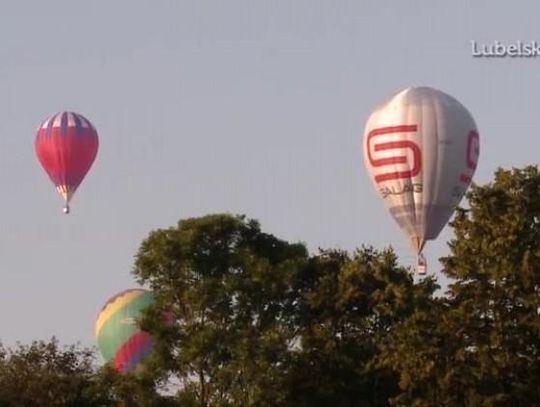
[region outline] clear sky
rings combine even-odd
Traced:
[[[0,339],[7,345],[56,336],[63,342],[93,345],[94,320],[103,303],[116,292],[136,285],[131,274],[134,255],[142,239],[153,229],[173,225],[178,219],[218,212],[242,213],[261,221],[264,230],[291,241],[303,241],[313,253],[319,246],[352,249],[364,243],[381,248],[392,244],[405,266],[414,263],[407,241],[384,208],[363,167],[361,145],[364,123],[373,107],[393,93],[411,85],[427,85],[443,90],[460,100],[475,117],[481,135],[481,155],[475,181],[488,182],[496,168],[536,163],[540,144],[540,58],[472,58],[471,39],[483,43],[540,40],[537,18],[540,8],[534,1],[503,5],[490,1],[418,1],[370,2],[339,0],[217,1],[53,0],[32,2],[2,1],[0,11],[0,182],[3,187],[0,216]],[[94,123],[101,138],[97,161],[72,201],[72,215],[62,215],[62,203],[36,159],[33,145],[36,128],[47,116],[62,109],[80,112]],[[437,240],[426,248],[431,271],[436,271],[452,231],[446,228]]]

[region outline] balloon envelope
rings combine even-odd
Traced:
[[[474,119],[464,106],[454,98],[438,90],[426,87],[404,89],[376,108],[367,121],[364,134],[364,161],[373,183],[391,214],[405,233],[409,236],[414,250],[420,254],[427,240],[435,239],[448,221],[469,185],[477,165],[479,153],[479,135]]]
[[[81,115],[73,112],[61,112],[53,115],[44,121],[37,131],[35,142],[35,148],[38,159],[66,204],[66,208],[73,195],[94,162],[98,149],[98,134],[91,122]]]
[[[149,291],[141,289],[128,289],[112,297],[103,307],[96,320],[95,331],[98,347],[106,363],[111,362],[117,371],[124,373],[132,371],[151,353],[153,344],[150,335],[140,329],[137,322],[145,308],[154,302],[153,294]]]

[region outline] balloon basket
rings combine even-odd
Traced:
[[[423,254],[419,254],[417,264],[417,273],[420,275],[425,275],[427,272],[427,262]]]

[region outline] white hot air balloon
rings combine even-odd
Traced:
[[[422,251],[427,240],[436,239],[465,193],[477,166],[479,154],[479,134],[473,118],[464,106],[454,98],[438,90],[427,87],[412,87],[401,91],[376,108],[367,121],[364,134],[364,161],[375,187],[383,199],[386,206],[403,231],[409,236],[412,246],[418,257],[418,272],[423,275],[426,271],[426,264]]]

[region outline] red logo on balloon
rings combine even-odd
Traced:
[[[465,172],[460,175],[460,181],[464,183],[470,183],[473,175],[478,163],[479,153],[479,134],[475,130],[471,130],[468,135],[466,155],[466,164],[468,172]]]
[[[422,159],[420,147],[415,142],[408,140],[388,141],[371,144],[373,139],[379,136],[400,133],[415,133],[417,130],[417,125],[401,125],[397,126],[392,126],[375,129],[370,131],[367,137],[367,154],[370,165],[375,168],[389,166],[394,166],[398,164],[407,164],[407,155],[394,155],[389,157],[385,157],[377,159],[372,156],[372,146],[374,152],[377,152],[408,149],[413,153],[412,165],[408,165],[410,169],[401,171],[394,171],[375,175],[374,180],[378,183],[391,180],[412,178],[420,173]]]

